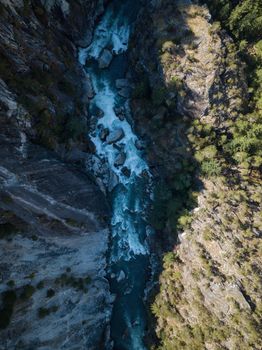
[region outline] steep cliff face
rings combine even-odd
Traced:
[[[1,123],[0,210],[0,251],[1,277],[0,290],[1,296],[0,349],[90,349],[107,348],[111,303],[108,283],[105,277],[109,210],[106,199],[82,164],[92,151],[85,134],[88,129],[88,117],[86,106],[91,93],[86,74],[78,63],[77,45],[88,45],[91,40],[94,21],[103,10],[103,1],[0,1],[0,119]]]
[[[165,255],[163,262],[164,269],[159,282],[160,292],[151,308],[157,319],[157,334],[160,340],[159,349],[231,349],[259,349],[261,342],[260,326],[261,318],[260,286],[261,282],[261,240],[259,234],[261,227],[259,212],[261,197],[259,166],[261,159],[256,151],[259,144],[259,131],[253,132],[252,142],[249,133],[242,137],[252,143],[252,149],[239,144],[240,130],[244,130],[246,125],[257,122],[259,113],[249,114],[247,87],[243,64],[240,60],[233,40],[216,23],[212,23],[210,13],[206,7],[190,1],[151,1],[151,12],[141,17],[137,33],[133,39],[133,50],[130,59],[135,68],[134,77],[137,82],[133,97],[133,108],[138,132],[143,136],[147,145],[147,156],[158,181],[155,196],[156,201],[151,220],[164,241],[164,248],[172,252]],[[242,161],[248,153],[248,162]],[[239,119],[243,120],[241,127]]]
[[[259,206],[261,202],[261,179],[259,173],[262,154],[258,152],[261,127],[253,127],[261,116],[259,109],[251,114],[250,95],[246,82],[245,69],[233,41],[218,23],[213,23],[208,9],[197,1],[181,0],[155,0],[141,2],[148,5],[138,22],[131,43],[129,75],[120,81],[119,95],[126,98],[132,89],[128,81],[134,81],[132,107],[136,132],[145,140],[136,144],[136,148],[145,152],[155,183],[155,200],[150,220],[163,244],[159,251],[170,251],[163,257],[163,272],[160,277],[158,294],[152,306],[160,349],[257,350],[261,348],[261,250]],[[110,349],[109,326],[112,299],[105,276],[109,210],[105,196],[94,182],[113,188],[117,182],[108,172],[106,165],[94,156],[94,147],[87,137],[87,132],[103,111],[98,110],[93,118],[88,115],[87,103],[95,95],[90,77],[78,62],[78,47],[86,47],[91,41],[95,21],[103,12],[105,0],[71,0],[0,0],[0,157],[0,264],[1,268],[0,299],[0,349]],[[113,55],[106,47],[99,61],[101,68],[110,65]],[[102,175],[105,183],[92,177],[90,173]],[[260,47],[253,47],[252,54],[257,55]],[[140,327],[139,322],[133,322],[130,328]],[[126,154],[116,162],[123,165]],[[247,14],[244,6],[241,13]]]

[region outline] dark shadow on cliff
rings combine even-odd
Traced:
[[[152,245],[152,251],[157,252],[159,264],[155,279],[157,281],[163,270],[163,264],[174,258],[176,247],[179,242],[178,235],[191,225],[191,218],[190,214],[197,206],[198,193],[204,188],[200,178],[201,166],[194,155],[195,140],[189,139],[188,135],[202,134],[198,137],[204,137],[206,131],[195,124],[198,111],[198,101],[202,99],[198,94],[187,86],[186,82],[177,75],[168,80],[164,73],[164,66],[174,64],[173,56],[178,55],[183,58],[186,54],[184,46],[195,48],[199,38],[190,30],[185,16],[181,13],[177,16],[180,10],[173,2],[166,1],[165,10],[161,9],[155,14],[145,15],[139,24],[140,28],[139,32],[134,35],[131,44],[133,48],[130,55],[135,83],[132,105],[136,131],[145,141],[146,147],[145,154],[154,178],[154,199],[149,217],[149,221],[155,230],[156,238]],[[154,317],[149,310],[149,325],[147,341],[149,346],[154,346],[159,342],[154,332],[156,324]],[[155,297],[159,292],[159,285],[157,282],[149,297],[149,304],[153,304]],[[178,20],[180,23],[174,23],[172,19]],[[181,70],[186,68],[181,66]]]
[[[203,187],[198,175],[200,171],[200,166],[194,155],[193,144],[188,138],[188,132],[195,124],[195,114],[197,110],[197,102],[202,97],[190,89],[183,80],[178,77],[173,77],[168,83],[163,73],[164,60],[169,60],[172,65],[172,55],[184,56],[183,45],[193,45],[198,38],[191,32],[186,22],[181,22],[184,17],[180,16],[180,28],[178,32],[171,24],[167,24],[167,29],[159,34],[158,40],[152,38],[148,41],[144,38],[143,42],[149,44],[149,48],[142,48],[138,38],[134,39],[135,46],[132,55],[141,53],[142,59],[136,61],[135,74],[136,85],[133,95],[133,107],[136,130],[144,139],[146,143],[146,154],[155,183],[155,199],[150,217],[150,221],[156,231],[162,246],[163,251],[170,251],[177,242],[177,234],[187,223],[187,214],[197,206],[197,194]],[[190,103],[196,105],[195,110],[187,108]],[[147,23],[149,29],[152,23]]]

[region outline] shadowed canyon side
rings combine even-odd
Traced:
[[[221,0],[200,1],[209,4],[215,19],[222,23],[214,22],[207,7],[198,1],[152,1],[153,6],[141,16],[136,28],[130,51],[130,60],[134,68],[133,79],[136,83],[132,108],[137,134],[148,140],[146,149],[148,166],[161,176],[159,181],[155,175],[154,226],[164,241],[164,248],[169,252],[164,256],[158,294],[151,308],[157,319],[156,330],[160,344],[152,343],[152,349],[170,350],[237,349],[260,350],[262,341],[261,336],[262,309],[261,301],[261,167],[261,108],[262,104],[261,75],[262,52],[261,39],[261,20],[262,6],[261,1],[239,1]]]
[[[1,121],[0,208],[0,349],[90,349],[109,348],[109,325],[111,314],[111,300],[106,273],[106,254],[108,247],[110,210],[105,197],[83,165],[92,151],[86,138],[85,127],[87,123],[86,98],[88,94],[85,74],[78,62],[76,45],[89,45],[95,19],[103,10],[103,2],[89,1],[68,2],[10,1],[0,1],[0,117]]]

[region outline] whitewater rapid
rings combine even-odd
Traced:
[[[129,121],[131,117],[129,106],[129,99],[120,95],[116,83],[117,79],[125,79],[126,59],[125,53],[128,48],[131,26],[139,10],[139,1],[125,1],[115,0],[108,8],[95,30],[93,40],[90,47],[79,49],[79,61],[85,68],[91,78],[95,95],[90,104],[90,110],[97,108],[102,111],[102,116],[98,117],[95,129],[91,131],[90,137],[96,148],[96,156],[105,161],[118,180],[116,185],[111,194],[112,204],[111,235],[111,244],[109,261],[111,288],[116,297],[114,305],[111,326],[111,331],[115,349],[122,350],[145,350],[143,339],[145,334],[146,320],[146,313],[143,300],[147,277],[149,270],[149,250],[147,242],[147,238],[151,231],[146,221],[146,213],[149,201],[151,176],[146,162],[143,157],[143,151],[137,147],[138,138],[135,134]],[[105,49],[110,50],[113,56],[110,66],[106,69],[99,69],[98,64],[99,59]],[[107,131],[109,135],[121,129],[123,133],[122,138],[110,144],[100,133],[102,129]],[[124,164],[116,167],[116,160],[120,152],[125,155]],[[121,108],[124,112],[125,117],[121,119],[116,115],[115,108]]]

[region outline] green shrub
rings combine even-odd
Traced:
[[[2,300],[2,306],[0,310],[0,316],[1,314],[0,321],[0,329],[4,329],[8,327],[9,323],[10,323],[13,312],[14,305],[16,301],[17,298],[16,293],[14,290],[10,290],[6,291],[1,294]]]
[[[55,295],[55,291],[54,290],[50,288],[50,289],[47,290],[47,295],[46,293],[47,298],[50,298],[54,296]]]
[[[191,215],[189,214],[183,214],[185,215],[181,215],[178,220],[179,227],[182,229],[185,229],[189,227],[193,219]]]
[[[36,289],[43,289],[44,287],[44,281],[40,281],[40,283],[39,281],[36,287],[38,288]]]
[[[24,286],[23,286],[21,295],[20,296],[21,299],[23,300],[27,300],[31,298],[35,291],[35,289],[32,285],[28,284]]]
[[[132,93],[132,97],[135,99],[139,99],[148,98],[150,94],[150,88],[149,84],[148,79],[143,79],[143,80],[136,84],[136,85]]]
[[[162,104],[165,101],[166,93],[167,92],[165,87],[157,87],[153,89],[152,96],[151,98],[154,105],[158,106]]]
[[[84,278],[78,278],[74,276],[71,273],[70,275],[67,273],[63,273],[60,277],[56,278],[55,282],[56,284],[60,284],[62,286],[69,286],[75,288],[76,290],[80,290],[86,292],[87,292],[87,285],[90,284],[91,280],[92,279],[88,276],[87,276]]]
[[[16,285],[15,284],[14,280],[9,280],[7,283],[7,285],[11,288],[12,288]]]
[[[53,306],[49,308],[41,307],[38,309],[38,316],[40,319],[44,318],[52,313],[53,313],[57,312],[59,308],[57,307],[59,306]]]
[[[209,178],[221,175],[222,171],[222,168],[219,163],[216,159],[210,159],[212,160],[207,160],[202,162],[201,165],[201,171],[203,175],[208,177]]]
[[[13,224],[8,222],[9,223],[6,223],[0,224],[0,239],[8,238],[9,237],[13,234],[18,232],[18,230]]]
[[[217,150],[215,145],[209,145],[211,146],[207,146],[199,151],[196,152],[195,157],[197,160],[197,161],[201,162],[205,160],[210,160],[214,159],[217,155]]]

